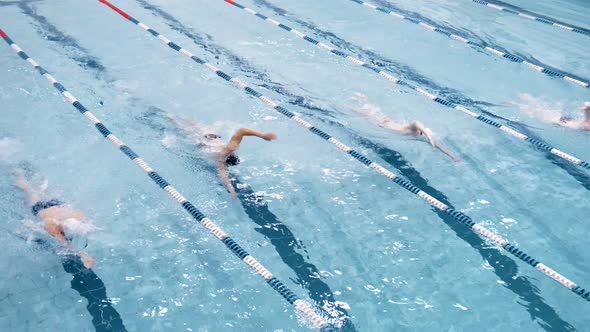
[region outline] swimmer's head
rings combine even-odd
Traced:
[[[586,112],[590,112],[590,102],[585,102],[582,107],[578,108],[582,111]]]
[[[433,134],[429,128],[426,128],[424,124],[418,121],[412,121],[409,126],[409,132],[410,134],[415,136],[419,136],[423,135],[426,139],[432,146],[433,146],[437,145],[433,138]]]
[[[409,126],[410,132],[410,134],[416,136],[423,135],[426,129],[423,123],[422,123],[418,121],[412,121]]]
[[[240,163],[240,159],[239,158],[236,154],[232,153],[226,157],[225,161],[228,166],[235,166],[239,164]]]

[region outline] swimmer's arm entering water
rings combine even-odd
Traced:
[[[230,193],[230,194],[232,198],[236,198],[237,194],[232,184],[228,174],[227,167],[225,163],[225,161],[221,160],[218,161],[218,165],[217,172],[218,170],[218,175]]]
[[[65,235],[63,227],[55,222],[45,220],[44,227],[47,233],[57,239],[63,246],[68,247],[70,246],[70,244],[65,237]]]
[[[218,156],[217,165],[218,163],[218,174],[220,178],[224,184],[231,194],[232,198],[236,198],[237,194],[229,178],[227,170],[227,165],[225,160],[230,154],[235,152],[239,147],[242,140],[244,136],[253,136],[257,137],[262,138],[268,141],[276,139],[276,135],[273,133],[264,133],[256,131],[252,129],[246,128],[240,128],[231,138],[227,145],[225,145],[222,151]]]
[[[460,158],[459,158],[454,155],[449,151],[447,149],[440,145],[436,142],[435,141],[434,146],[447,155],[452,159],[454,160],[452,161],[459,162],[460,160]]]
[[[456,162],[460,161],[460,159],[454,155],[448,150],[437,142],[436,142],[432,136],[432,135],[428,129],[424,129],[423,131],[424,137],[425,135],[427,139],[430,144],[444,153]]]

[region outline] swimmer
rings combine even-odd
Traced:
[[[383,128],[389,129],[400,133],[417,137],[420,136],[424,136],[429,143],[434,147],[438,149],[447,155],[456,162],[460,161],[460,159],[454,155],[448,150],[434,140],[433,135],[430,129],[425,127],[423,123],[419,121],[413,121],[408,124],[400,124],[383,114],[377,106],[367,102],[368,100],[367,96],[360,93],[355,93],[354,100],[363,104],[359,107],[352,108],[354,111],[364,116],[378,125]]]
[[[63,224],[70,219],[80,222],[85,217],[82,212],[67,205],[61,201],[55,198],[47,200],[43,200],[39,196],[43,194],[46,189],[47,183],[44,183],[39,192],[35,192],[25,178],[23,169],[16,169],[15,173],[16,177],[15,184],[27,195],[27,202],[33,214],[43,220],[45,231],[55,238],[65,247],[71,248],[70,238],[66,237]],[[85,267],[88,269],[95,263],[93,258],[81,250],[76,250],[76,254],[78,254],[82,260]]]
[[[584,118],[577,118],[562,114],[564,108],[561,103],[550,103],[545,101],[541,98],[526,94],[520,94],[519,99],[523,102],[510,102],[528,115],[536,118],[544,122],[555,124],[573,129],[584,130],[590,130],[590,102],[586,102],[578,109],[584,113]]]
[[[276,139],[275,133],[263,133],[247,128],[241,128],[232,136],[227,144],[222,141],[220,136],[207,127],[185,116],[181,116],[181,119],[189,125],[182,125],[172,114],[168,113],[168,117],[175,127],[183,131],[189,139],[192,139],[194,144],[208,151],[210,156],[217,166],[218,175],[230,193],[232,198],[236,198],[237,194],[229,178],[227,167],[239,165],[240,160],[236,153],[244,136],[255,136],[270,141]]]
[[[559,120],[559,125],[565,126],[576,129],[590,130],[590,102],[585,102],[582,107],[579,108],[580,111],[584,112],[584,120],[577,120],[570,117],[562,116]]]

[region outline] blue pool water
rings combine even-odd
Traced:
[[[589,322],[588,302],[384,178],[172,50],[96,1],[4,1],[0,1],[0,27],[154,168],[288,286],[349,331],[494,331],[513,328],[523,331],[584,331]],[[304,331],[312,327],[295,310],[191,218],[112,146],[33,69],[4,44],[0,48],[0,96],[4,112],[0,125],[1,244],[0,330],[131,331]],[[590,173],[456,111],[431,102],[407,88],[391,85],[368,71],[329,54],[292,35],[221,1],[131,0],[114,3],[190,51],[250,85],[442,201],[463,212],[584,287],[589,287],[586,222],[590,213]],[[585,161],[590,160],[590,134],[553,125],[550,121],[557,113],[577,117],[589,90],[480,51],[417,26],[344,0],[322,1],[244,0],[240,3],[366,61],[372,61],[407,81],[475,110],[496,113],[495,120],[542,140]],[[590,79],[590,38],[474,4],[469,1],[377,1],[373,4],[398,8],[442,26],[555,68]],[[77,260],[55,247],[25,205],[22,193],[13,185],[12,169],[21,166],[48,179],[50,191],[85,212],[91,224],[84,225],[78,240],[96,260],[91,272],[83,270]],[[241,165],[231,170],[240,197],[232,201],[205,156],[170,127],[165,113],[184,114],[213,127],[225,138],[241,126],[277,133],[276,142],[246,139],[240,149]],[[419,139],[403,136],[381,129],[352,111],[352,96],[358,92],[367,95],[370,104],[399,121],[421,120],[463,161],[454,163]],[[583,1],[512,1],[514,5],[587,28],[590,6]]]

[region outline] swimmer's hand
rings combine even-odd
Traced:
[[[19,188],[25,190],[23,189],[27,188],[27,183],[24,174],[24,170],[20,168],[18,168],[14,170],[15,178],[16,176],[15,183]]]
[[[176,128],[181,129],[182,127],[181,125],[173,114],[168,112],[167,114],[166,112],[166,116],[170,121]]]
[[[232,184],[227,171],[227,167],[223,161],[219,160],[218,165],[218,174],[223,183],[229,192],[231,196],[233,199],[237,198],[237,194]]]
[[[275,140],[277,137],[277,135],[273,133],[270,132],[266,133],[265,133],[260,137],[268,141]]]
[[[90,269],[94,263],[94,259],[92,257],[87,254],[83,252],[80,252],[80,256],[83,262],[84,266],[88,269]]]
[[[435,144],[434,146],[451,158],[454,162],[457,162],[461,161],[461,160],[448,150],[446,148],[439,144],[435,142]]]

